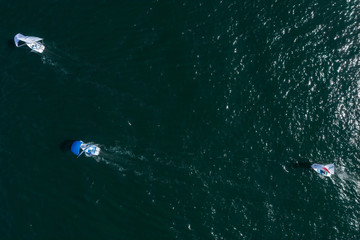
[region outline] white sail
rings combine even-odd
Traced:
[[[14,39],[17,46],[18,46],[18,42],[21,41],[25,42],[26,43],[33,43],[43,40],[42,38],[31,36],[25,36],[19,33],[16,35],[15,35]]]
[[[317,172],[321,175],[329,177],[334,174],[334,164],[320,165],[322,164],[313,164],[311,167]]]
[[[16,46],[18,47],[23,46],[21,45],[19,46],[19,41],[21,41],[23,42],[30,48],[34,51],[41,53],[44,51],[45,47],[43,43],[41,42],[43,39],[38,37],[30,36],[25,36],[20,33],[19,33],[15,35],[14,40]]]
[[[325,165],[325,168],[332,174],[334,174],[334,170],[335,170],[334,164],[329,164]]]
[[[18,44],[20,40],[24,38],[25,36],[19,33],[15,35],[14,40],[16,46],[19,47],[19,44]]]

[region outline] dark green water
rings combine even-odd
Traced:
[[[8,1],[1,6],[0,51],[0,239],[360,239],[359,179],[360,83],[359,1],[125,1]],[[77,157],[63,147],[70,139],[98,143],[103,150],[98,158]],[[41,55],[32,53],[26,48],[14,48],[12,37],[19,33],[45,38],[46,51]],[[336,173],[332,178],[323,178],[307,167],[310,163],[335,163]]]

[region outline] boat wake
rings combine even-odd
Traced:
[[[339,179],[345,182],[347,182],[352,181],[352,177],[347,173],[345,167],[337,167],[337,172],[336,174]]]
[[[53,68],[56,73],[60,74],[62,79],[71,80],[81,81],[81,84],[98,84],[97,81],[93,77],[94,73],[101,74],[105,77],[105,74],[114,74],[105,71],[97,66],[88,62],[85,60],[81,59],[76,55],[72,54],[57,47],[56,43],[52,42],[48,43],[47,41],[46,46],[46,50],[40,55],[42,63],[49,66]],[[110,91],[114,91],[114,89],[109,89]]]
[[[118,147],[107,147],[103,145],[96,145],[101,148],[101,152],[99,156],[94,156],[95,161],[99,163],[103,163],[110,166],[126,175],[126,172],[132,172],[136,175],[142,175],[144,171],[141,170],[142,163],[146,162],[148,160],[143,156],[139,156],[135,154],[130,150],[124,148]]]
[[[48,43],[47,41],[46,46],[46,50],[39,56],[41,56],[41,60],[43,64],[53,67],[56,71],[64,75],[65,76],[67,76],[71,74],[71,70],[70,69],[74,67],[78,67],[85,64],[76,57],[63,50],[58,48],[55,43],[52,42]]]
[[[130,176],[141,177],[151,182],[166,181],[163,175],[166,175],[170,172],[181,172],[184,174],[190,174],[191,170],[180,161],[176,161],[172,158],[168,157],[166,153],[159,153],[152,150],[146,150],[145,152],[139,153],[132,149],[128,147],[114,146],[109,147],[102,145],[98,145],[101,149],[101,153],[97,156],[93,156],[96,162],[105,164],[118,171],[124,176]]]

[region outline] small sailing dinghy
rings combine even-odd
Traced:
[[[82,141],[76,141],[72,143],[71,150],[75,155],[79,156],[78,157],[84,153],[88,157],[96,156],[99,155],[100,151],[100,148],[95,145],[91,144],[85,143]]]
[[[40,53],[41,53],[44,51],[45,47],[42,40],[43,40],[42,38],[31,36],[25,36],[20,33],[19,33],[15,35],[14,40],[16,47],[20,47],[26,45],[33,51]],[[19,45],[19,43],[20,41],[25,43]]]
[[[313,169],[321,175],[328,177],[329,177],[334,174],[334,170],[335,170],[334,164],[320,165],[322,164],[314,164],[310,166],[313,168],[311,169]]]

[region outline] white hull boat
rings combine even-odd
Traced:
[[[71,149],[71,150],[75,155],[79,156],[78,157],[84,153],[85,153],[85,156],[90,157],[94,156],[98,156],[100,154],[100,150],[102,150],[97,146],[93,144],[84,143],[83,141],[76,141],[72,144]]]
[[[322,164],[314,164],[311,166],[313,170],[314,170],[321,175],[328,177],[330,177],[334,174],[334,170],[335,170],[334,164],[320,165]]]
[[[41,53],[45,50],[45,46],[42,38],[31,36],[25,36],[20,33],[19,33],[15,35],[14,40],[16,47],[20,47],[26,45],[33,51],[36,52]],[[24,43],[22,44],[18,44],[22,42]]]

